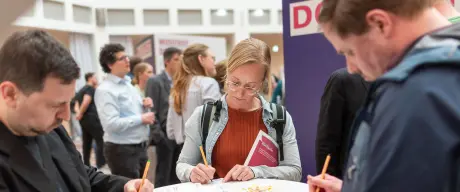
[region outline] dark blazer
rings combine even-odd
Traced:
[[[96,168],[85,166],[81,160],[81,156],[64,128],[60,126],[48,134],[37,136],[37,141],[43,161],[43,166],[39,165],[35,158],[26,147],[22,138],[14,135],[7,128],[4,124],[0,122],[0,191],[29,192],[29,191],[50,192],[56,191],[56,174],[49,170],[58,170],[69,190],[75,192],[104,191],[109,191],[114,192],[123,191],[124,186],[130,179],[112,175],[106,175],[96,170]]]
[[[363,78],[358,75],[349,74],[345,68],[333,72],[328,81],[321,99],[320,114],[317,128],[316,147],[316,163],[317,173],[321,172],[327,155],[331,153],[331,160],[327,172],[329,174],[342,179],[343,169],[347,160],[346,156],[348,148],[348,143],[351,127],[356,114],[365,100],[366,95],[369,85]]]
[[[157,143],[164,139],[167,139],[166,130],[166,122],[168,113],[169,105],[169,99],[171,87],[171,81],[168,77],[165,71],[161,72],[163,73],[149,79],[146,86],[145,93],[146,97],[150,97],[153,101],[153,108],[152,112],[154,112],[156,116],[156,121],[151,127],[151,142]]]

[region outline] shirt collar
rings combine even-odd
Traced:
[[[107,80],[114,82],[116,84],[118,84],[122,82],[130,82],[131,80],[132,79],[128,76],[123,77],[125,78],[121,78],[112,74],[108,74],[107,76]]]
[[[172,80],[172,78],[166,70],[164,70],[165,73],[167,77],[171,82]]]

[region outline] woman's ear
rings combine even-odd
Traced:
[[[203,62],[203,57],[200,53],[198,56],[198,60],[200,63],[201,65]]]

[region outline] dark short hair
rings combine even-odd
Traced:
[[[434,0],[328,0],[323,2],[322,9],[319,15],[319,23],[326,23],[330,24],[333,30],[341,37],[345,37],[351,34],[358,35],[364,34],[369,28],[369,27],[366,21],[366,14],[373,9],[380,9],[402,17],[411,18],[416,16],[421,13],[421,11],[432,6]]]
[[[144,61],[143,60],[143,59],[139,57],[135,56],[133,56],[129,58],[130,62],[130,71],[133,72],[136,65]]]
[[[59,78],[63,84],[69,84],[80,77],[80,69],[73,57],[65,47],[59,42],[46,32],[39,30],[30,30],[26,31],[13,33],[4,43],[0,50],[0,83],[7,81],[13,82],[20,90],[26,94],[42,91],[44,86],[44,82],[47,77],[52,77]]]
[[[170,47],[166,49],[165,50],[163,53],[163,59],[166,63],[166,61],[170,61],[175,54],[181,55],[182,53],[183,52],[179,49],[175,47]]]
[[[85,81],[87,81],[94,76],[94,73],[93,72],[89,72],[85,74]]]
[[[99,56],[99,61],[102,68],[104,72],[109,73],[111,72],[111,69],[109,67],[109,65],[111,65],[116,62],[116,53],[125,51],[125,49],[121,44],[117,44],[111,43],[113,44],[107,44],[102,47]]]

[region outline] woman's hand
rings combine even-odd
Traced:
[[[235,165],[227,174],[224,179],[223,182],[234,181],[247,181],[254,178],[255,176],[251,168],[247,166],[237,165]]]
[[[318,187],[322,189],[326,192],[340,192],[342,188],[342,180],[339,179],[330,175],[326,174],[324,179],[321,178],[321,175],[320,175],[313,177],[309,175],[308,178],[309,191],[314,192]]]
[[[214,168],[210,166],[206,166],[200,163],[192,169],[190,177],[191,182],[193,183],[197,183],[206,184],[210,182],[214,177],[215,171],[216,171],[215,168]]]

